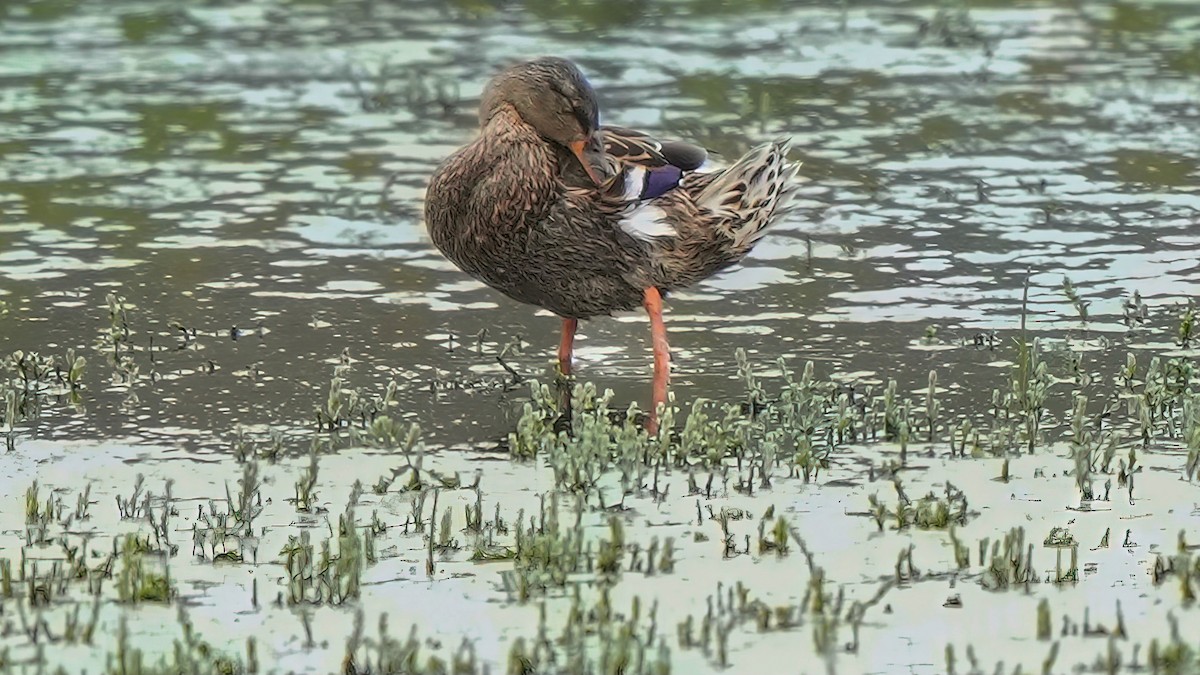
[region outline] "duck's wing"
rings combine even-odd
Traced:
[[[583,191],[593,203],[609,213],[612,222],[630,235],[643,240],[674,239],[677,234],[672,222],[683,216],[676,212],[679,208],[680,187],[687,176],[703,176],[692,173],[706,161],[707,153],[703,148],[679,141],[662,141],[642,132],[621,127],[605,126],[598,131],[585,155],[594,173],[603,178],[601,185],[589,181]]]
[[[642,132],[626,128],[613,126],[606,126],[601,128],[600,132],[604,150],[608,155],[623,163],[654,169],[672,165],[682,171],[692,171],[698,169],[707,158],[706,150],[698,146],[679,141],[662,141]]]
[[[672,222],[682,216],[678,212],[681,193],[677,188],[685,184],[690,192],[696,180],[707,183],[707,174],[692,173],[702,166],[707,158],[707,152],[701,147],[678,141],[662,141],[642,132],[621,127],[605,126],[597,131],[584,155],[593,173],[602,179],[599,185],[583,170],[577,159],[564,152],[561,179],[574,199],[582,199],[607,214],[606,219],[637,238],[645,240],[673,239],[677,234]]]
[[[707,152],[702,147],[679,141],[662,141],[642,132],[622,127],[604,126],[598,133],[602,154],[595,162],[603,175],[610,177],[604,191],[614,196],[619,196],[627,202],[642,202],[654,199],[677,187],[684,174],[698,169],[707,158]]]

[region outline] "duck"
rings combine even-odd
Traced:
[[[650,134],[618,126],[601,125],[597,94],[576,63],[562,57],[544,56],[505,67],[485,85],[478,105],[479,134],[440,163],[428,181],[423,214],[430,240],[442,254],[464,272],[514,300],[548,310],[562,320],[557,370],[570,379],[574,344],[580,321],[642,308],[648,314],[653,352],[653,380],[646,431],[656,435],[661,407],[666,405],[670,373],[669,345],[663,314],[663,297],[715,275],[742,260],[773,226],[793,210],[800,163],[789,159],[790,138],[760,144],[723,169],[710,169],[706,149],[683,141],[658,139]]]

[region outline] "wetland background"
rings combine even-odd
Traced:
[[[994,672],[1065,672],[1077,665],[1198,673],[1197,640],[1172,639],[1171,622],[1194,620],[1196,407],[1191,305],[1200,276],[1197,170],[1200,118],[1200,9],[1190,2],[595,2],[130,2],[5,0],[0,6],[0,341],[6,469],[0,482],[2,666],[13,671],[128,672],[192,659],[192,672],[437,672],[431,654],[459,672],[618,672],[649,672],[667,662],[675,672]],[[473,133],[477,93],[498,66],[540,53],[576,59],[599,91],[606,121],[697,141],[727,157],[761,141],[790,134],[805,168],[801,205],[740,267],[669,301],[679,438],[649,439],[603,413],[649,397],[649,331],[640,315],[586,323],[578,347],[578,377],[615,392],[606,404],[584,405],[570,436],[554,436],[552,407],[529,381],[551,382],[556,323],[469,280],[433,251],[420,220],[422,184],[434,165]],[[369,628],[354,641],[356,611]]]

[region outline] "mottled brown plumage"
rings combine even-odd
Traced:
[[[564,339],[559,356],[567,373],[575,321],[644,305],[654,318],[661,294],[693,284],[742,259],[770,224],[786,213],[798,164],[788,163],[786,141],[759,146],[723,172],[695,173],[706,156],[702,148],[679,142],[660,142],[645,134],[617,127],[599,127],[596,95],[579,70],[565,59],[544,57],[502,70],[486,87],[480,105],[480,135],[447,159],[432,175],[426,197],[426,223],[434,244],[461,269],[513,299],[548,309],[564,318]],[[656,334],[656,363],[666,343]]]

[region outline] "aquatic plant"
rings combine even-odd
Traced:
[[[1185,349],[1189,347],[1193,338],[1194,338],[1197,325],[1197,318],[1195,304],[1192,299],[1188,299],[1187,303],[1181,313],[1178,320],[1177,340],[1179,345]]]
[[[137,604],[144,602],[169,603],[174,594],[169,575],[169,566],[162,562],[158,566],[162,571],[152,569],[149,560],[154,554],[147,544],[134,535],[130,534],[114,539],[114,550],[119,545],[118,561],[122,564],[117,580],[117,591],[119,600],[124,603]]]
[[[1068,277],[1064,276],[1062,282],[1062,290],[1064,295],[1067,299],[1074,307],[1082,323],[1086,324],[1088,320],[1088,308],[1091,303],[1082,299],[1076,288]]]
[[[307,466],[302,471],[294,486],[294,502],[298,511],[311,511],[314,507],[317,494],[315,489],[318,478],[319,465],[318,460],[317,444],[315,440],[310,446]]]
[[[178,621],[182,636],[173,640],[172,649],[153,662],[149,659],[144,648],[134,646],[126,618],[122,617],[118,625],[115,648],[106,658],[106,675],[172,675],[180,673],[199,675],[252,675],[258,672],[256,639],[251,635],[246,641],[246,659],[228,656],[200,637],[193,628],[184,608],[181,604],[178,609]]]

